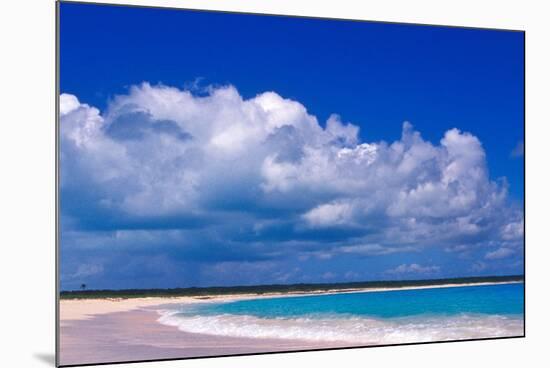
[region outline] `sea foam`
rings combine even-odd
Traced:
[[[483,338],[513,336],[521,336],[523,332],[523,319],[509,316],[493,315],[478,315],[462,314],[450,316],[417,316],[410,318],[381,319],[350,316],[342,316],[322,317],[316,316],[296,318],[264,318],[255,316],[226,314],[214,315],[191,315],[171,310],[161,310],[158,321],[163,324],[176,327],[185,332],[244,338],[269,338],[335,342],[347,342],[351,344],[390,344]]]

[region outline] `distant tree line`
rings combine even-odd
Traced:
[[[133,289],[111,290],[98,290],[86,289],[87,284],[81,284],[80,290],[68,291],[61,291],[60,296],[63,299],[96,298],[127,298],[150,297],[202,296],[238,294],[296,293],[301,292],[321,292],[331,290],[361,289],[374,288],[407,287],[452,284],[462,284],[492,282],[501,282],[524,281],[524,275],[515,275],[513,276],[501,276],[454,278],[419,280],[389,281],[349,282],[342,283],[276,284],[267,285],[237,286],[195,287],[160,289]]]

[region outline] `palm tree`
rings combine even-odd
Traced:
[[[81,290],[85,290],[86,288],[86,284],[82,283],[84,284],[81,284],[80,288]]]

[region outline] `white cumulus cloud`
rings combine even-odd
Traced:
[[[393,269],[387,270],[386,273],[389,274],[394,274],[398,275],[407,274],[429,274],[436,273],[440,271],[440,266],[422,266],[413,262],[412,264],[402,264]]]
[[[515,253],[512,249],[503,247],[491,252],[489,252],[485,255],[485,259],[489,260],[493,260],[502,259],[510,256]]]
[[[360,128],[333,114],[323,125],[300,103],[269,91],[245,100],[233,86],[211,87],[206,95],[195,95],[190,91],[166,86],[144,83],[130,88],[128,93],[114,98],[103,112],[78,100],[77,95],[61,94],[61,183],[64,218],[76,227],[103,227],[146,230],[161,227],[190,229],[181,239],[200,239],[199,233],[208,225],[212,239],[234,239],[254,236],[255,251],[275,252],[267,244],[299,239],[306,252],[331,255],[348,253],[383,254],[417,250],[425,246],[440,246],[444,249],[459,245],[501,242],[520,242],[523,235],[523,214],[508,204],[506,183],[490,180],[483,145],[474,135],[455,129],[448,130],[437,144],[427,141],[407,122],[403,124],[400,139],[389,143],[360,137]],[[399,266],[403,272],[436,272],[436,268],[413,264]],[[341,231],[338,240],[321,242],[315,231]]]

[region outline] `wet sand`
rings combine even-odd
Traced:
[[[182,332],[175,327],[163,325],[157,322],[158,315],[153,309],[144,308],[129,311],[99,314],[89,318],[76,320],[66,320],[61,322],[60,335],[61,348],[60,359],[60,365],[103,363],[117,361],[134,361],[156,359],[168,359],[253,353],[315,349],[344,346],[349,346],[349,343],[319,342],[279,339],[261,339],[239,338]]]

